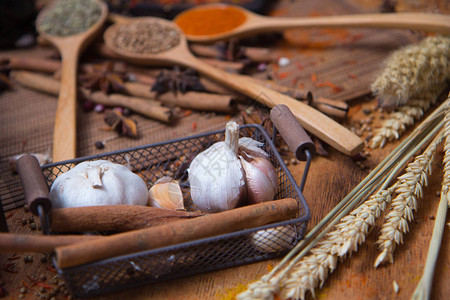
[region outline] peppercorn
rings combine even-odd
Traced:
[[[96,141],[95,144],[94,144],[97,149],[103,149],[105,146],[103,142],[101,141]]]

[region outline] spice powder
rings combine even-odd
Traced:
[[[199,8],[187,11],[181,14],[175,19],[175,23],[182,29],[185,34],[194,36],[213,35],[228,32],[238,27],[246,21],[246,15],[237,8],[230,6],[219,6],[221,7]]]
[[[114,46],[119,49],[134,53],[151,54],[156,54],[171,49],[180,43],[180,34],[178,30],[171,26],[155,20],[142,20],[118,26],[111,36],[111,40]]]

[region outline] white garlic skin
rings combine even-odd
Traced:
[[[146,205],[148,200],[148,189],[143,179],[123,165],[117,164],[104,160],[82,162],[70,170],[58,176],[52,185],[50,191],[50,197],[52,204],[52,208],[76,207],[110,205]]]
[[[256,167],[249,162],[247,162],[244,158],[240,157],[241,163],[244,169],[245,175],[245,181],[247,189],[247,204],[255,204],[270,201],[272,201],[274,197],[274,189],[272,183],[266,174]]]
[[[294,225],[283,225],[285,226],[280,226],[257,231],[252,236],[251,242],[256,249],[261,252],[270,253],[278,252],[290,249],[292,245],[296,238],[297,234]],[[277,238],[277,234],[279,236],[283,236],[283,239]]]
[[[225,141],[215,143],[210,147],[196,156],[193,160],[188,170],[191,196],[193,203],[201,210],[207,212],[218,212],[232,209],[238,206],[242,200],[246,198],[247,190],[245,184],[245,176],[239,159],[237,155],[239,135],[239,125],[233,121],[229,121],[226,126],[226,132]]]
[[[244,174],[240,161],[234,153],[229,150],[225,142],[218,142],[196,156],[189,168],[189,178],[191,197],[194,204],[201,210],[207,212],[218,212],[236,208],[246,196],[246,190]]]

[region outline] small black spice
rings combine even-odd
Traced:
[[[97,149],[103,149],[105,146],[105,144],[101,141],[96,141],[94,144]]]

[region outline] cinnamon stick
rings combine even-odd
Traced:
[[[127,205],[107,205],[105,206],[77,207],[54,209],[51,212],[51,228],[52,232],[78,232],[101,231],[129,231],[173,222],[198,217],[205,214],[197,212],[178,211],[147,206]]]
[[[312,102],[312,106],[325,113],[328,115],[343,119],[347,116],[347,114],[349,107],[347,103],[343,101],[334,100],[321,97],[318,99],[314,99]]]
[[[178,93],[176,94],[169,92],[159,95],[155,92],[151,91],[149,86],[141,83],[133,82],[126,82],[124,85],[124,92],[130,95],[150,99],[156,99],[168,105],[181,107],[189,109],[204,111],[210,111],[226,113],[232,113],[236,107],[233,96],[227,95],[222,95],[190,91],[185,93]]]
[[[98,91],[93,91],[83,88],[79,88],[80,95],[86,99],[98,104],[102,104],[106,106],[119,106],[126,107],[136,112],[153,119],[168,123],[172,122],[175,118],[175,115],[172,109],[167,107],[161,106],[161,103],[153,100],[145,99],[118,94],[110,94],[108,95],[102,92]]]
[[[48,235],[44,236],[40,235],[13,234],[9,233],[0,233],[0,252],[52,252],[58,247],[70,245],[82,242],[91,241],[103,238],[102,236],[88,235]]]
[[[107,95],[101,92],[93,92],[84,88],[79,88],[78,90],[81,96],[96,103],[102,104],[108,106],[123,106],[148,117],[154,119],[164,122],[171,122],[175,117],[175,116],[171,108],[161,106],[159,102],[116,94]],[[59,94],[60,82],[51,77],[26,71],[13,71],[10,76],[26,87],[45,92],[56,96]]]
[[[118,256],[157,248],[204,238],[260,226],[271,223],[295,218],[298,211],[298,204],[296,200],[288,198],[238,208],[222,212],[207,215],[191,219],[114,235],[101,240],[85,242],[67,246],[59,247],[56,250],[56,258],[58,267],[62,268],[66,268]]]
[[[12,69],[20,69],[32,71],[37,71],[49,73],[52,73],[61,68],[61,64],[59,60],[46,59],[42,58],[24,57],[14,56],[9,58],[8,62],[8,66]]]
[[[253,62],[275,62],[277,57],[274,57],[272,50],[268,48],[254,47],[243,47],[243,53],[247,58]],[[218,50],[216,46],[212,45],[190,44],[190,48],[193,53],[198,56],[201,56],[213,58],[222,58],[222,53]]]

